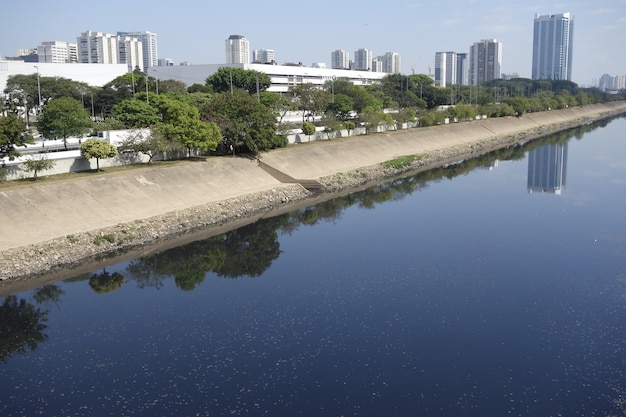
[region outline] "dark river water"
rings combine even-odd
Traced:
[[[225,234],[77,276],[68,270],[67,280],[0,299],[0,416],[554,416],[626,416],[626,117],[595,124],[436,170],[404,178],[277,217],[267,219]]]

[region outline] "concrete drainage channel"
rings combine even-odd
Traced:
[[[273,167],[265,163],[259,159],[257,159],[259,167],[263,168],[262,169],[282,183],[295,183],[299,184],[303,187],[308,190],[317,192],[322,191],[325,189],[324,185],[318,181],[313,179],[296,179]]]

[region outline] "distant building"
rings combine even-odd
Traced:
[[[401,59],[399,54],[394,52],[387,52],[382,56],[382,60],[383,66],[382,71],[386,73],[400,73],[401,69]]]
[[[494,39],[487,39],[475,43],[470,47],[469,64],[469,79],[470,85],[477,86],[491,80],[500,78],[501,71],[502,49],[502,44]]]
[[[327,66],[325,63],[319,62],[315,62],[313,63],[312,63],[311,67],[314,68],[324,69],[328,67]]]
[[[103,64],[98,66],[96,71],[93,65],[77,63],[35,63],[20,61],[9,61],[0,59],[0,92],[5,90],[8,77],[19,74],[24,75],[32,75],[38,72],[41,77],[61,77],[84,83],[91,86],[102,86],[119,76],[127,73],[127,66],[124,64]]]
[[[349,53],[343,50],[336,50],[331,53],[331,68],[336,69],[350,69],[350,64]]]
[[[267,74],[271,80],[271,84],[267,91],[283,93],[288,91],[289,87],[301,84],[311,84],[321,87],[326,83],[335,79],[345,78],[356,85],[365,86],[379,83],[387,74],[382,72],[361,71],[307,67],[300,63],[289,65],[241,64],[215,64],[163,67],[150,69],[148,75],[159,80],[179,80],[189,87],[195,83],[204,84],[207,78],[223,67],[229,68],[240,68],[246,70],[254,70]]]
[[[249,42],[244,36],[238,35],[231,35],[225,42],[226,64],[246,64],[250,63],[250,51]]]
[[[78,62],[77,44],[61,41],[48,41],[46,42],[42,42],[37,48],[38,62],[45,63],[74,63]]]
[[[532,69],[532,79],[566,80],[571,81],[573,40],[573,28],[574,24],[572,16],[567,12],[562,14],[546,15],[536,15],[534,19],[533,44]]]
[[[450,51],[446,52],[437,52],[435,55],[435,85],[441,87],[451,86],[452,85],[457,84],[457,53]]]
[[[362,48],[354,52],[354,70],[361,71],[369,71],[371,70],[370,66],[372,61],[372,51]]]
[[[253,63],[261,63],[265,64],[270,63],[275,64],[275,51],[271,49],[258,49],[253,51]]]
[[[373,72],[386,72],[384,71],[383,70],[383,58],[384,57],[380,56],[372,59],[372,64],[371,62],[370,70]]]
[[[108,33],[87,31],[82,33],[77,39],[78,55],[78,63],[119,64],[118,41],[117,36]]]
[[[157,35],[154,33],[146,31],[136,31],[134,32],[117,32],[117,36],[130,36],[139,40],[142,44],[142,48],[143,60],[140,66],[144,72],[150,67],[157,66],[158,64],[158,54]]]
[[[174,66],[174,60],[172,59],[159,59],[157,65],[158,66]]]
[[[142,67],[145,63],[143,53],[143,43],[136,38],[129,36],[118,36],[118,48],[119,62],[127,65],[129,72],[132,72],[136,69],[142,69]]]
[[[457,53],[457,58],[456,69],[457,73],[456,78],[456,83],[462,85],[469,85],[469,62],[467,53]]]

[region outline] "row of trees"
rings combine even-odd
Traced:
[[[340,129],[354,129],[356,119],[367,127],[412,121],[419,115],[421,125],[441,123],[442,117],[471,118],[478,113],[493,117],[522,114],[526,112],[588,104],[613,98],[594,90],[584,90],[567,81],[495,80],[480,87],[456,86],[441,88],[435,86],[431,78],[422,74],[406,75],[390,74],[376,84],[365,86],[356,85],[346,79],[328,80],[321,88],[312,84],[298,84],[291,86],[285,95],[267,91],[271,82],[267,74],[235,68],[221,68],[201,85],[195,84],[188,88],[179,81],[158,81],[137,71],[120,76],[98,89],[61,77],[41,77],[38,89],[36,74],[9,76],[0,115],[0,157],[13,158],[20,152],[16,149],[33,140],[27,135],[28,119],[19,116],[20,109],[29,115],[34,108],[38,116],[37,129],[45,138],[62,140],[100,130],[150,128],[152,136],[128,138],[122,150],[146,153],[151,158],[158,153],[183,150],[189,156],[196,152],[257,152],[287,145],[287,138],[278,132],[300,126],[310,133],[312,128],[307,125],[293,126],[282,122],[288,111],[301,111],[303,116],[321,120],[328,134]],[[453,105],[445,113],[428,111],[445,105]],[[396,109],[393,118],[382,109]]]

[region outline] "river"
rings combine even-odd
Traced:
[[[626,117],[618,117],[439,169],[405,177],[287,214],[266,219],[225,234],[106,267],[45,286],[3,298],[0,307],[0,415],[5,416],[216,416],[231,415],[254,416],[604,416],[626,414],[626,173]]]

